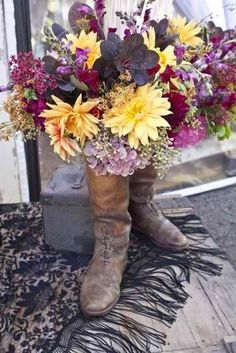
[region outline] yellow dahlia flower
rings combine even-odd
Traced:
[[[195,47],[202,44],[203,40],[197,36],[201,31],[201,27],[197,26],[197,23],[193,20],[187,23],[187,19],[178,15],[176,18],[170,20],[170,25],[169,29],[171,33],[176,34],[176,32],[179,36],[179,39],[181,43],[185,44],[192,47]]]
[[[68,160],[71,155],[72,157],[76,155],[77,154],[75,153],[80,151],[80,149],[77,142],[71,138],[65,136],[63,130],[60,126],[56,124],[46,123],[46,128],[45,130],[48,134],[51,139],[51,143],[50,144],[54,146],[54,152],[60,155],[60,157],[64,160]]]
[[[150,141],[150,139],[154,141],[158,139],[158,127],[169,127],[168,123],[162,116],[172,114],[169,110],[170,106],[168,99],[162,97],[162,91],[149,84],[138,88],[133,94],[128,102],[124,102],[123,105],[115,105],[104,115],[104,126],[111,129],[112,133],[118,133],[119,136],[128,136],[129,143],[131,147],[138,148],[139,144],[148,145]]]
[[[73,107],[69,104],[64,102],[57,97],[53,96],[52,98],[56,104],[46,104],[52,109],[48,110],[44,110],[41,114],[42,117],[46,118],[48,123],[56,124],[61,126],[62,130],[73,135],[76,139],[80,140],[81,145],[83,145],[86,138],[92,139],[98,132],[98,125],[97,127],[98,119],[89,112],[100,102],[97,100],[93,100],[82,103],[82,95],[80,94],[75,103]]]
[[[100,47],[101,41],[97,41],[97,33],[91,32],[90,31],[87,35],[83,29],[80,33],[79,37],[71,33],[67,35],[67,42],[70,41],[72,42],[70,49],[72,51],[72,55],[76,53],[76,48],[79,48],[84,50],[89,48],[88,59],[85,63],[85,66],[87,63],[88,69],[91,69],[95,61],[101,56]]]
[[[174,46],[170,45],[168,46],[162,51],[157,47],[155,45],[155,36],[156,38],[154,27],[150,27],[148,31],[143,34],[144,39],[144,43],[148,48],[149,49],[155,51],[159,56],[159,60],[158,64],[160,65],[160,73],[164,72],[167,65],[174,66],[176,65],[176,57],[174,53]]]

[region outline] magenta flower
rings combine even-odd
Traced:
[[[156,75],[156,74],[160,69],[160,65],[158,64],[152,68],[147,70],[149,77],[152,77]]]
[[[177,77],[177,75],[169,65],[167,65],[165,70],[164,72],[160,74],[160,76],[162,80],[162,82],[167,83],[169,82],[171,78],[173,78]]]
[[[105,9],[106,8],[105,5],[105,0],[94,0],[95,2],[95,6],[94,6],[97,17],[101,26],[103,26],[104,22],[104,16],[106,12]]]
[[[47,108],[46,101],[44,98],[40,98],[37,100],[32,100],[29,102],[28,103],[26,99],[24,99],[25,106],[23,108],[25,111],[31,114],[34,120],[35,126],[38,127],[43,131],[45,130],[45,118],[39,116],[42,112],[43,111]]]
[[[10,75],[11,81],[13,85],[19,85],[25,88],[33,88],[37,94],[42,95],[49,89],[56,89],[57,85],[56,81],[53,76],[45,72],[43,68],[43,61],[39,58],[35,58],[31,51],[26,53],[19,53],[16,57],[15,55],[11,56],[10,61],[9,59]]]
[[[170,103],[171,103],[171,107],[170,110],[171,110],[173,114],[171,114],[165,117],[165,118],[169,123],[170,124],[172,129],[174,129],[178,128],[185,118],[186,113],[189,111],[189,106],[186,102],[186,97],[183,95],[177,92],[171,92],[166,94],[163,96],[168,98]]]
[[[101,28],[103,24],[103,20],[105,13],[105,8],[104,1],[102,0],[95,0],[95,13],[94,11],[91,7],[85,4],[79,2],[75,2],[70,8],[68,17],[71,28],[76,32],[77,29],[81,29],[80,26],[80,21],[87,20],[89,25],[89,31],[93,31],[97,33],[101,37],[103,37],[103,33],[101,29]]]
[[[98,73],[96,70],[90,69],[91,70],[85,69],[87,70],[77,70],[76,75],[76,76],[79,80],[87,85],[93,92],[97,92],[99,83],[99,78]]]
[[[146,9],[144,17],[144,23],[150,20],[151,10],[151,8],[147,9]]]
[[[189,146],[192,146],[197,144],[205,138],[207,133],[207,125],[205,117],[199,116],[198,119],[200,123],[200,126],[197,130],[192,127],[182,124],[178,132],[178,133],[173,134],[173,146],[177,148],[185,148]]]
[[[124,34],[124,39],[129,38],[127,37],[131,36],[132,33],[131,33],[130,29],[126,28],[128,29],[125,29]]]
[[[116,33],[117,32],[117,28],[115,28],[109,27],[108,29],[108,33]]]
[[[100,36],[101,34],[101,30],[98,22],[97,19],[93,18],[95,19],[91,19],[89,23],[90,31],[92,31],[99,34]]]

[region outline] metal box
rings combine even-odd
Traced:
[[[94,241],[93,220],[91,214],[88,190],[83,167],[79,167],[72,165],[58,167],[48,184],[41,193],[40,199],[43,211],[43,218],[45,238],[46,243],[57,250],[69,251],[87,255],[93,253]]]

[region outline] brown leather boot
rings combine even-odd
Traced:
[[[86,315],[93,316],[103,315],[109,312],[118,301],[120,294],[120,286],[123,272],[126,266],[128,254],[129,237],[131,226],[131,218],[128,212],[129,198],[129,191],[128,178],[114,175],[104,176],[97,176],[91,168],[87,167],[87,181],[90,194],[90,200],[95,223],[95,246],[94,255],[89,265],[82,283],[80,298],[81,309]]]
[[[177,251],[187,248],[188,244],[186,236],[180,232],[180,230],[166,218],[165,218],[161,212],[153,207],[152,200],[154,191],[153,188],[157,174],[155,169],[150,164],[144,169],[137,170],[130,178],[130,202],[129,209],[132,220],[132,228],[142,234],[150,237],[153,242],[159,247]]]

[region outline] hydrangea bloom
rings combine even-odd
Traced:
[[[143,169],[149,162],[149,157],[141,157],[139,153],[134,149],[129,146],[128,141],[122,138],[115,137],[111,139],[109,146],[104,147],[102,143],[98,144],[94,140],[86,142],[84,149],[84,154],[89,165],[93,169],[94,169],[97,175],[104,175],[108,173],[117,175],[121,175],[125,177],[129,175],[133,174],[136,169]]]

